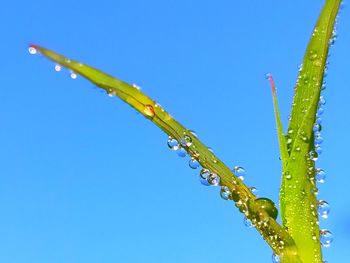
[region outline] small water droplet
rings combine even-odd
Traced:
[[[288,134],[293,134],[294,132],[294,130],[293,129],[289,129],[288,132]]]
[[[189,160],[189,164],[190,168],[195,169],[199,168],[200,166],[199,162],[194,158],[192,158]]]
[[[273,253],[272,256],[272,262],[275,263],[280,263],[280,258],[277,254]]]
[[[290,172],[286,172],[285,174],[285,178],[288,180],[292,179],[292,174],[291,176]]]
[[[317,117],[315,123],[321,125],[322,123],[322,119],[319,117]]]
[[[322,126],[319,124],[314,124],[313,129],[314,132],[320,132],[322,130]]]
[[[210,174],[210,171],[207,169],[203,168],[200,172],[199,177],[200,177],[200,181],[203,185],[208,186],[210,185],[208,181],[208,178]]]
[[[154,117],[155,113],[153,107],[150,105],[145,105],[144,108],[143,113],[144,111],[144,114],[150,117]]]
[[[222,199],[227,200],[231,199],[232,198],[231,193],[231,192],[227,186],[222,186],[220,191],[220,195]]]
[[[37,49],[35,47],[31,46],[29,46],[28,51],[31,55],[37,54]]]
[[[173,150],[177,150],[179,148],[179,144],[177,140],[169,136],[167,142],[168,147]]]
[[[317,161],[318,160],[318,156],[317,152],[316,152],[312,150],[312,151],[309,152],[309,159],[312,161]]]
[[[77,78],[77,74],[74,72],[70,72],[70,78],[72,79],[76,79]]]
[[[243,181],[245,177],[245,170],[244,168],[239,166],[235,166],[233,170],[233,172],[239,179]]]
[[[253,226],[253,225],[252,221],[245,216],[243,220],[244,225],[249,228],[252,228]]]
[[[320,231],[320,239],[322,246],[326,248],[330,247],[331,244],[333,240],[333,236],[331,232],[329,230],[323,229],[321,230]]]
[[[213,186],[215,186],[219,185],[220,181],[220,177],[216,174],[215,173],[211,173],[208,178],[208,180],[207,178],[209,184]]]
[[[56,72],[60,72],[62,69],[61,65],[57,64],[56,64],[54,68]]]
[[[198,136],[196,132],[192,130],[189,130],[189,131],[194,137],[198,138]]]
[[[322,147],[318,145],[315,146],[315,151],[318,155],[318,156],[322,154]]]
[[[316,180],[319,183],[324,183],[326,178],[326,174],[323,169],[317,169],[316,172],[316,176],[315,174]]]
[[[138,90],[141,90],[140,86],[139,86],[136,84],[132,84],[133,87]]]
[[[315,145],[319,145],[323,143],[323,137],[316,133],[315,140],[314,139]]]
[[[318,117],[322,115],[323,115],[324,111],[325,110],[321,107],[319,107],[317,111],[316,116]]]
[[[321,105],[325,105],[326,103],[326,101],[324,97],[322,96],[320,96],[319,103]]]
[[[267,198],[259,198],[255,200],[256,204],[259,205],[260,208],[266,211],[267,214],[274,219],[277,219],[278,213],[278,211],[273,201]]]
[[[187,154],[186,150],[183,148],[178,148],[176,151],[177,155],[180,157],[185,157]]]
[[[314,50],[310,50],[309,53],[309,58],[311,61],[316,59],[318,56],[317,52]]]
[[[190,136],[186,135],[184,137],[180,139],[180,143],[183,147],[184,146],[190,147],[192,144],[192,138]]]
[[[301,147],[300,146],[296,146],[295,150],[298,152],[302,151],[301,150]]]
[[[330,212],[330,206],[327,201],[323,200],[319,200],[318,203],[318,215],[323,218],[326,219],[327,219]]]
[[[250,191],[255,194],[258,192],[257,188],[253,186],[248,188],[250,189]]]

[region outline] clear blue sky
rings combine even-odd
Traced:
[[[323,1],[228,1],[151,0],[99,1],[34,1],[23,3],[4,1],[0,13],[2,38],[0,116],[0,179],[0,263],[61,263],[164,262],[168,263],[271,262],[271,251],[254,229],[243,226],[243,217],[231,203],[220,199],[217,188],[204,187],[199,183],[197,172],[187,167],[188,160],[179,158],[166,147],[166,135],[123,102],[105,95],[81,77],[71,80],[67,71],[56,73],[51,62],[37,56],[29,56],[27,43],[34,42],[100,68],[126,81],[139,84],[144,92],[159,101],[171,114],[199,136],[228,166],[241,165],[246,169],[246,184],[259,188],[259,195],[268,197],[277,202],[280,177],[280,166],[270,90],[264,74],[272,71],[276,82],[284,121],[286,126],[298,68]],[[335,236],[332,246],[324,252],[329,262],[343,262],[350,257],[349,162],[349,112],[350,10],[346,5],[338,24],[338,39],[331,53],[327,84],[323,136],[325,140],[318,166],[327,171],[327,182],[320,187],[319,197],[328,200],[332,208],[329,219],[320,221],[322,228],[329,228]]]

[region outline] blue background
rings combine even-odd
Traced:
[[[173,116],[190,129],[195,130],[203,141],[229,166],[243,165],[247,172],[245,183],[258,188],[260,196],[267,196],[277,202],[280,177],[280,165],[270,89],[264,75],[268,71],[273,73],[277,85],[283,120],[286,126],[299,65],[323,1],[191,1],[187,0],[111,1],[33,1],[24,3],[5,1],[0,11],[2,38],[0,116],[0,179],[0,263],[111,262],[271,262],[271,251],[256,231],[244,226],[242,216],[231,203],[220,199],[217,188],[204,187],[198,181],[197,171],[189,169],[186,161],[167,148],[165,134],[117,98],[110,98],[81,77],[71,80],[67,71],[55,73],[53,64],[42,57],[28,55],[27,43],[34,42],[104,70],[126,81],[139,84],[144,92],[161,103]],[[328,262],[343,262],[350,257],[349,164],[349,77],[350,9],[345,7],[339,19],[337,43],[332,47],[325,95],[327,102],[323,122],[324,151],[317,164],[327,172],[327,182],[320,186],[319,198],[328,200],[332,207],[330,218],[320,222],[322,228],[330,229],[335,237],[332,247],[323,251]]]

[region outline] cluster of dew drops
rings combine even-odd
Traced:
[[[324,107],[326,103],[326,100],[323,94],[326,88],[326,81],[328,66],[328,57],[327,59],[324,71],[324,77],[321,89],[321,93],[317,110],[315,122],[313,127],[314,141],[314,150],[309,152],[309,159],[314,162],[318,161],[319,156],[322,154],[322,148],[323,138],[321,133],[322,127],[322,116],[324,113]],[[330,211],[330,207],[329,203],[325,200],[319,199],[317,209],[319,218],[326,219],[328,218]],[[333,234],[327,229],[320,229],[320,241],[323,248],[327,248],[330,247],[333,240]],[[316,168],[315,173],[315,179],[318,184],[322,184],[325,183],[326,177],[326,172],[320,168]],[[335,43],[337,39],[337,32],[336,28],[337,22],[336,18],[336,23],[332,33],[332,35],[328,44],[331,48]],[[309,60],[314,61],[314,65],[320,61],[316,58],[319,56],[312,49],[309,53]],[[273,253],[272,256],[272,263],[280,263],[280,258],[277,254]],[[313,34],[317,34],[318,29],[315,27]],[[299,73],[302,69],[302,64],[299,68]],[[342,2],[340,10],[344,7]],[[318,190],[316,190],[315,194],[318,194]],[[327,261],[323,261],[323,263],[327,263]],[[313,170],[309,172],[312,174]],[[316,240],[316,236],[314,239]]]
[[[31,55],[35,55],[40,53],[39,52],[35,47],[35,46],[30,45],[28,49],[28,51]],[[61,65],[57,64],[54,65],[54,70],[57,72],[61,72],[63,67]],[[69,73],[70,78],[72,79],[76,79],[78,76],[74,71],[70,70]],[[71,60],[67,59],[66,58],[66,62],[68,62]]]
[[[205,168],[202,168],[198,161],[199,155],[195,150],[194,153],[190,158],[188,164],[191,169],[199,169],[199,180],[202,185],[207,186],[215,186],[220,187],[220,197],[224,200],[232,200],[236,201],[236,205],[240,205],[241,200],[235,200],[234,193],[226,186],[220,184],[220,175],[217,174]],[[176,152],[179,157],[186,157],[188,154],[186,149],[192,145],[192,136],[197,137],[196,132],[189,130],[188,132],[184,132],[184,134],[179,141],[169,136],[167,142],[168,147],[172,150]],[[275,219],[277,218],[277,210],[274,202],[267,198],[257,198],[256,201],[269,215]],[[245,169],[241,166],[234,166],[232,171],[242,182],[245,178]],[[245,212],[245,216],[243,221],[245,226],[250,227],[254,227],[254,225],[247,217]],[[250,187],[251,191],[256,194],[257,190],[255,187]],[[211,148],[207,148],[211,152],[213,152]],[[214,164],[218,160],[213,159]]]

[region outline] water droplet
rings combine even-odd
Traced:
[[[319,107],[317,111],[316,116],[318,117],[322,115],[323,115],[324,111],[325,110],[321,107]]]
[[[258,192],[257,188],[253,186],[248,188],[250,189],[250,191],[255,194]]]
[[[189,130],[189,131],[194,137],[198,138],[198,136],[196,132],[192,130]]]
[[[227,200],[231,199],[232,198],[231,193],[231,192],[227,186],[222,186],[220,191],[220,195],[222,199]]]
[[[272,262],[275,263],[280,263],[280,258],[277,254],[273,253],[272,256]]]
[[[138,90],[141,90],[140,86],[139,86],[136,84],[132,84],[133,87]]]
[[[288,180],[292,179],[292,174],[291,176],[290,172],[286,172],[285,174],[285,178]]]
[[[208,169],[204,169],[204,168],[200,171],[199,178],[200,176],[200,181],[203,185],[207,186],[211,185],[208,182],[208,178],[210,174],[210,171]]]
[[[321,105],[325,105],[326,103],[326,101],[324,97],[322,96],[320,96],[319,103]]]
[[[207,150],[211,152],[214,153],[213,149],[210,147],[206,148],[209,149]]]
[[[177,155],[180,157],[185,157],[187,154],[186,150],[183,148],[178,148],[176,151]]]
[[[219,185],[220,181],[220,177],[216,174],[215,173],[211,173],[208,178],[208,180],[207,178],[209,184],[213,186],[215,186]]]
[[[29,46],[28,50],[31,55],[37,54],[37,49],[35,47],[31,46]]]
[[[294,130],[293,129],[289,129],[288,132],[288,134],[293,134]]]
[[[309,159],[312,161],[317,161],[318,160],[318,156],[317,152],[316,152],[312,150],[312,151],[309,152]]]
[[[326,219],[327,219],[330,212],[330,206],[327,201],[323,200],[319,200],[318,203],[318,215],[323,218]]]
[[[186,135],[184,137],[180,139],[180,143],[182,146],[186,146],[188,147],[192,145],[192,138],[190,136]]]
[[[323,229],[321,230],[320,231],[320,239],[322,246],[326,248],[330,247],[331,244],[333,240],[333,236],[331,232],[329,230]]]
[[[317,117],[315,123],[320,125],[321,123],[322,125],[322,119],[319,117]]]
[[[313,129],[314,132],[320,132],[322,130],[322,126],[319,124],[314,124]]]
[[[62,70],[62,69],[61,65],[57,64],[56,64],[54,68],[56,72],[58,72]]]
[[[315,151],[318,155],[318,157],[321,153],[322,155],[322,150],[321,146],[317,145],[315,147]]]
[[[192,158],[189,160],[189,164],[190,168],[195,169],[199,168],[200,166],[199,162],[194,158]]]
[[[317,133],[316,132],[315,141],[314,139],[315,145],[319,145],[323,143],[323,137],[322,137]]]
[[[244,168],[239,166],[235,166],[233,170],[233,172],[239,179],[243,181],[245,177],[245,170]]]
[[[316,170],[316,174],[315,176],[318,183],[324,183],[326,178],[326,174],[323,169],[318,169]]]
[[[309,53],[309,58],[311,61],[316,59],[318,56],[317,52],[314,50],[310,50]]]
[[[71,73],[70,71],[70,78],[72,79],[76,79],[77,78],[77,74],[76,73],[72,71]]]
[[[173,150],[177,150],[179,148],[179,144],[177,140],[169,136],[168,141],[167,139],[167,144],[169,148]]]
[[[243,222],[246,227],[252,228],[253,226],[253,224],[251,220],[246,217],[244,217]]]
[[[301,147],[300,146],[296,146],[295,150],[298,152],[302,151],[301,150]]]
[[[274,219],[276,219],[278,215],[278,211],[273,201],[267,198],[259,198],[255,200],[256,204],[259,205],[260,208],[266,211],[267,214]]]
[[[143,113],[144,111],[144,114],[150,117],[154,117],[155,113],[153,107],[150,105],[145,105],[144,108]]]

